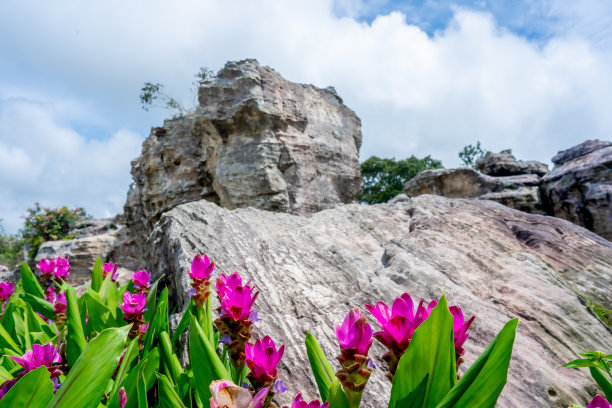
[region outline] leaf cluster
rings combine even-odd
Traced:
[[[401,160],[396,160],[393,158],[381,158],[372,156],[361,164],[361,169],[364,186],[363,192],[359,198],[360,202],[369,204],[384,203],[402,192],[407,181],[408,181],[422,171],[433,169],[442,168],[442,162],[427,156],[423,158],[418,158],[414,156]]]
[[[461,160],[463,166],[472,168],[476,169],[476,161],[485,155],[485,151],[481,147],[480,141],[477,141],[476,145],[469,144],[464,147],[458,154],[458,156]]]

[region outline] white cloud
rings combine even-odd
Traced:
[[[610,29],[591,29],[612,26],[612,16],[603,1],[589,0],[595,13],[566,0],[547,1],[529,9],[549,19],[551,39],[530,40],[504,29],[490,14],[457,8],[450,23],[430,36],[419,27],[406,23],[406,16],[398,12],[379,16],[369,24],[350,17],[360,15],[386,0],[314,0],[309,2],[247,1],[221,2],[193,0],[170,2],[159,0],[108,1],[95,5],[75,0],[51,1],[0,2],[0,98],[4,98],[0,120],[0,159],[24,171],[11,177],[16,182],[6,185],[6,173],[0,174],[2,191],[25,205],[49,199],[50,205],[76,202],[103,215],[119,210],[129,178],[129,161],[138,154],[139,135],[118,129],[130,129],[144,136],[151,125],[160,125],[165,112],[141,112],[137,96],[143,81],[162,81],[168,92],[189,102],[191,77],[202,65],[217,69],[228,60],[254,57],[294,81],[335,86],[342,98],[362,118],[364,137],[361,159],[374,155],[401,157],[430,154],[450,166],[458,165],[457,152],[465,145],[479,140],[492,151],[511,147],[519,158],[547,161],[558,151],[590,138],[610,139],[612,132],[612,45]],[[52,186],[60,180],[74,191],[57,194]],[[69,159],[61,161],[48,157],[53,152]],[[12,213],[2,210],[0,218],[11,219]],[[32,145],[48,153],[33,155]],[[87,126],[96,127],[95,142]],[[78,159],[83,152],[96,160]]]
[[[82,206],[100,218],[111,216],[120,211],[130,182],[129,167],[130,160],[139,154],[142,138],[139,134],[122,129],[106,140],[87,140],[73,130],[57,123],[52,105],[23,99],[0,100],[0,198],[0,209],[6,230],[14,232],[22,225],[25,210],[39,200],[43,206],[54,207],[64,205],[72,207]]]

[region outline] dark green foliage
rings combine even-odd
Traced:
[[[23,250],[25,241],[20,234],[15,235],[5,234],[1,224],[0,227],[0,265],[6,266],[10,271],[23,261]]]
[[[364,188],[363,192],[359,198],[360,202],[371,204],[387,202],[387,201],[403,191],[406,182],[422,171],[432,169],[442,168],[442,161],[431,158],[429,155],[421,159],[413,156],[406,159],[397,161],[393,158],[389,159],[372,156],[361,164],[362,175],[364,182]]]
[[[25,241],[30,247],[29,257],[33,258],[42,242],[53,240],[71,239],[70,231],[81,221],[92,217],[82,208],[69,209],[65,206],[56,209],[44,208],[40,207],[39,203],[35,203],[35,207],[27,210],[28,215],[25,218],[23,234]]]
[[[475,168],[476,160],[484,156],[485,152],[482,149],[479,141],[478,140],[475,146],[470,144],[465,146],[462,151],[458,152],[458,157],[462,160],[463,166],[468,167]]]
[[[594,303],[590,300],[588,300],[590,309],[596,314],[596,316],[610,327],[612,328],[612,311],[605,308],[598,304]]]

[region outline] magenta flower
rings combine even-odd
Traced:
[[[62,362],[61,356],[58,354],[53,342],[46,345],[33,344],[31,350],[29,350],[21,357],[8,356],[24,368],[24,374],[45,365],[51,374],[51,377],[55,377],[61,375],[61,371],[54,365]]]
[[[218,278],[216,286],[221,305],[222,312],[228,315],[235,321],[244,320],[248,320],[251,314],[251,308],[257,298],[259,291],[254,292],[254,287],[250,286],[251,282],[249,281],[243,286],[242,279],[238,272],[234,272],[227,278],[224,273]]]
[[[268,387],[273,384],[278,375],[277,366],[281,359],[284,353],[284,344],[277,350],[273,341],[268,335],[263,338],[256,341],[254,345],[246,342],[245,349],[245,362],[251,371],[248,375],[248,377],[255,389],[260,389],[263,387]]]
[[[7,282],[0,282],[0,301],[3,302],[8,301],[14,291],[15,287],[13,283]]]
[[[437,304],[437,300],[432,300],[426,309],[423,305],[425,299],[421,299],[415,313],[413,301],[408,293],[404,293],[399,297],[395,299],[391,309],[386,304],[379,302],[374,306],[367,304],[366,307],[376,319],[383,330],[378,332],[374,333],[374,337],[389,349],[389,352],[383,355],[383,359],[388,362],[390,372],[387,376],[391,379],[395,372],[399,359],[409,345],[413,334],[417,327],[426,320],[432,310]]]
[[[102,268],[103,272],[103,278],[107,277],[110,272],[111,275],[111,280],[114,281],[117,279],[118,275],[117,273],[118,265],[114,265],[114,264],[109,262],[109,263],[104,264]]]
[[[118,392],[118,393],[120,408],[124,408],[127,402],[127,395],[124,387],[121,387]]]
[[[269,388],[265,388],[261,390],[254,396],[246,389],[238,386],[230,381],[224,380],[218,380],[212,382],[209,387],[212,396],[210,399],[210,408],[261,408],[266,400],[269,392]]]
[[[67,305],[66,294],[65,292],[61,292],[56,296],[54,304],[54,308],[56,315],[60,314],[64,314],[67,310]]]
[[[462,361],[461,357],[466,353],[462,346],[470,335],[466,332],[474,320],[476,316],[472,316],[467,322],[465,322],[463,313],[461,309],[457,306],[450,306],[449,309],[450,312],[453,316],[453,322],[454,340],[455,350],[457,362],[457,368]]]
[[[323,403],[322,403],[318,400],[314,400],[309,403],[308,403],[302,399],[302,394],[298,393],[291,406],[291,408],[328,408],[329,406],[329,402]],[[286,408],[290,408],[287,406],[283,407]]]
[[[130,322],[134,322],[139,320],[146,309],[145,308],[147,300],[145,294],[138,293],[133,295],[129,292],[125,291],[123,299],[123,302],[120,307],[124,313],[124,320]]]
[[[54,303],[56,293],[53,287],[49,287],[46,289],[45,296],[46,300],[51,303]]]
[[[139,290],[146,290],[150,285],[150,278],[151,276],[146,270],[142,269],[132,275],[132,281],[134,285],[135,288]]]
[[[341,349],[346,350],[355,350],[352,352],[366,357],[371,346],[373,341],[372,334],[372,329],[367,320],[363,317],[358,309],[351,309],[343,321],[342,325],[336,325],[335,330]]]
[[[191,272],[189,272],[190,277],[194,280],[209,280],[214,270],[215,266],[214,262],[210,261],[207,255],[202,256],[201,254],[197,254],[194,258],[191,265]]]
[[[588,408],[611,408],[612,404],[609,402],[603,397],[599,395],[596,395],[592,401],[591,401],[587,407]]]
[[[46,275],[50,276],[54,274],[56,267],[55,259],[48,259],[44,258],[46,259],[41,259],[37,267],[41,272],[42,275]]]
[[[70,268],[69,261],[68,259],[61,256],[55,259],[55,265],[56,267],[54,273],[56,279],[61,280],[65,280],[70,274],[69,272]]]

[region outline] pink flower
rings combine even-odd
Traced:
[[[148,288],[151,275],[145,270],[143,269],[133,274],[132,279],[135,288],[140,290]]]
[[[147,300],[145,294],[139,293],[133,295],[129,292],[126,291],[123,298],[123,302],[120,307],[124,313],[124,319],[129,322],[133,322],[139,320],[145,310]]]
[[[102,268],[103,272],[103,278],[106,278],[109,273],[111,273],[111,280],[114,281],[117,279],[118,275],[117,273],[118,265],[115,265],[109,262],[109,263],[104,264]]]
[[[23,367],[26,373],[42,366],[48,367],[47,368],[52,375],[52,377],[62,374],[55,369],[54,364],[62,362],[61,356],[57,352],[53,342],[46,345],[33,344],[32,349],[27,351],[22,357],[18,357],[8,356]]]
[[[450,306],[449,310],[453,316],[453,324],[454,338],[455,352],[458,359],[466,353],[462,346],[469,337],[467,331],[470,326],[475,318],[475,316],[473,316],[465,323],[462,310],[457,306]]]
[[[329,406],[329,402],[327,402],[322,404],[319,400],[314,400],[309,403],[305,402],[302,398],[302,394],[298,393],[291,406],[291,408],[328,408]],[[284,408],[290,408],[286,406],[285,406]]]
[[[250,286],[250,280],[243,286],[241,276],[236,272],[234,272],[228,277],[223,274],[217,279],[216,286],[221,305],[222,313],[228,314],[234,321],[243,320],[248,320],[251,314],[251,308],[260,291],[254,292],[254,287]]]
[[[120,408],[124,408],[127,402],[127,395],[124,387],[121,387],[118,392],[118,393]]]
[[[354,351],[352,352],[366,357],[369,349],[373,342],[372,333],[372,329],[368,322],[361,314],[359,310],[352,308],[343,321],[342,325],[336,325],[335,330],[341,349]]]
[[[54,303],[55,297],[55,291],[53,287],[49,287],[46,289],[45,296],[46,300],[51,303]]]
[[[201,254],[197,254],[194,258],[191,265],[191,272],[189,272],[190,277],[194,280],[209,280],[214,270],[215,266],[214,262],[210,261],[207,255],[202,256]]]
[[[263,338],[256,341],[254,345],[246,342],[245,349],[245,362],[251,371],[248,377],[263,386],[267,385],[271,385],[273,380],[277,378],[278,374],[277,367],[284,353],[284,344],[277,350],[273,341],[268,335]]]
[[[42,275],[52,275],[54,272],[56,267],[55,260],[56,259],[49,259],[43,258],[45,259],[41,259],[37,267],[41,272]]]
[[[376,319],[383,330],[374,334],[374,337],[389,348],[405,351],[409,344],[412,336],[417,327],[426,320],[437,301],[431,301],[426,309],[423,305],[424,299],[421,299],[415,314],[413,301],[407,292],[394,300],[391,310],[385,303],[378,302],[375,307],[371,305],[366,305],[366,307]]]
[[[15,287],[13,283],[7,282],[0,282],[0,301],[4,302],[8,300],[11,296],[13,292]]]
[[[69,271],[70,267],[68,259],[65,258],[61,256],[55,259],[55,263],[56,267],[54,272],[55,276],[55,278],[60,280],[64,280],[70,275]]]
[[[609,402],[603,397],[599,395],[596,395],[592,401],[591,401],[587,407],[588,408],[611,408],[612,404]]]
[[[67,310],[67,305],[66,294],[65,292],[61,292],[56,296],[54,304],[54,309],[56,314],[62,314],[66,312]]]
[[[263,405],[269,392],[269,388],[265,388],[261,390],[253,397],[248,390],[238,386],[230,381],[224,380],[218,380],[212,382],[209,387],[211,392],[212,397],[210,399],[210,408],[261,408]]]
[[[144,333],[148,330],[150,323],[148,322],[144,324],[140,327],[140,331],[143,333]]]

